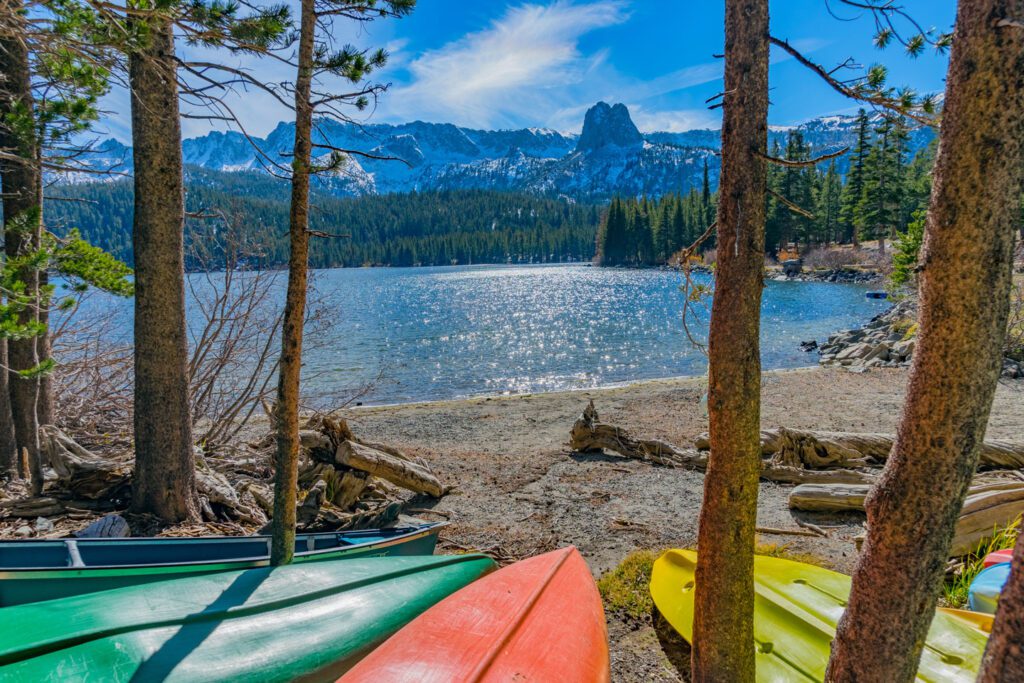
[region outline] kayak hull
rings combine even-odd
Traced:
[[[1010,563],[1012,560],[1013,549],[1004,549],[991,552],[986,555],[983,560],[983,568],[987,568],[994,565],[1004,563]]]
[[[754,628],[757,681],[822,681],[824,677],[837,624],[845,608],[851,585],[850,577],[822,568],[778,558],[756,556],[755,561],[755,605]],[[918,679],[928,681],[975,681],[988,634],[978,623],[959,616],[938,612],[931,625],[918,672]],[[692,642],[696,555],[693,551],[669,550],[656,561],[652,572],[651,593],[657,608],[680,635]]]
[[[968,598],[969,606],[972,611],[988,614],[995,614],[997,608],[999,596],[1009,577],[1012,564],[1006,563],[998,563],[984,569],[977,575],[971,583],[968,590]]]
[[[479,555],[355,559],[218,573],[5,608],[0,630],[0,681],[122,682],[148,680],[200,682],[213,681],[271,682],[297,680],[333,680],[409,621],[442,599],[494,569],[493,560]]]
[[[339,683],[465,683],[517,681],[572,683],[603,683],[610,679],[606,625],[601,599],[585,561],[573,547],[526,559],[504,568],[468,586],[428,610],[354,667]]]
[[[84,539],[0,542],[0,608],[171,579],[186,578],[221,572],[258,568],[269,565],[269,536],[247,537],[155,538]],[[445,523],[387,529],[298,535],[294,563],[373,557],[431,555],[434,551],[440,530]],[[62,566],[14,566],[34,556],[37,565],[43,561],[71,563],[67,547],[70,540],[84,567]]]

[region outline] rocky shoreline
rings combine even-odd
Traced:
[[[847,284],[870,284],[878,281],[884,276],[876,271],[847,268],[834,268],[834,269],[803,271],[794,275],[787,275],[780,271],[768,278],[772,280],[779,281],[825,282]]]
[[[832,335],[819,348],[816,343],[805,342],[800,346],[806,351],[816,350],[820,353],[819,364],[825,366],[841,366],[855,372],[862,372],[875,367],[909,367],[916,342],[917,326],[917,298],[909,297],[898,302],[889,310],[874,317],[863,327],[838,332]],[[1024,379],[1024,366],[1010,358],[1004,358],[1001,376],[1005,379]]]

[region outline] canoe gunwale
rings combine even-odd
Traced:
[[[234,569],[246,569],[269,565],[269,544],[268,555],[189,561],[140,564],[117,564],[70,566],[33,566],[0,568],[0,580],[38,578],[42,575],[51,573],[88,572],[158,569],[169,569],[191,567],[213,567],[221,565]],[[356,552],[370,548],[386,548],[438,534],[450,522],[442,521],[409,528],[408,532],[385,539],[368,540],[361,543],[297,552],[293,555],[296,560],[307,560],[333,554]],[[111,539],[47,539],[62,542],[73,540],[80,548],[83,543],[104,542],[122,543],[139,542],[139,537]],[[214,536],[191,539],[203,542],[264,539],[269,540],[270,536]],[[332,532],[303,535],[299,536],[336,538],[347,532]],[[25,543],[25,541],[10,541],[10,543]]]

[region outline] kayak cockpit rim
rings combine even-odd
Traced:
[[[194,566],[199,567],[232,564],[243,564],[253,567],[262,566],[269,562],[270,536],[209,536],[192,539],[168,537],[165,541],[185,543],[189,540],[207,542],[223,541],[238,542],[265,540],[268,554],[253,556],[139,564],[88,564],[82,559],[81,548],[90,544],[129,545],[133,542],[156,539],[135,537],[91,539],[61,539],[0,541],[0,548],[4,544],[61,543],[67,552],[67,565],[61,566],[52,565],[9,567],[0,567],[0,579],[16,578],[19,572],[103,569],[133,569]],[[307,550],[295,552],[295,559],[307,559],[344,551],[357,551],[364,548],[387,548],[438,533],[449,522],[441,521],[413,526],[395,527],[381,529],[302,534]],[[352,537],[369,536],[366,541],[315,549],[315,544],[318,539],[341,540],[342,536]],[[379,534],[391,530],[404,531],[382,539]]]

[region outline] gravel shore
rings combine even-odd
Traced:
[[[449,548],[489,549],[514,558],[569,544],[579,547],[597,578],[611,569],[632,551],[694,545],[704,477],[700,473],[662,468],[613,456],[572,454],[566,445],[571,424],[592,398],[603,420],[627,428],[632,433],[688,446],[707,426],[702,406],[703,378],[681,378],[644,382],[606,389],[350,409],[346,416],[358,435],[397,446],[423,457],[454,491],[437,503],[422,503],[449,517],[452,525],[443,537]],[[826,430],[895,432],[908,373],[901,369],[879,369],[857,374],[836,367],[767,372],[763,378],[762,425]],[[681,675],[665,655],[650,624],[624,621],[609,615],[614,681],[678,681]],[[862,515],[813,516],[830,534],[829,539],[766,535],[762,541],[789,544],[793,551],[812,554],[839,571],[851,572],[855,558],[854,537],[862,531]],[[1024,382],[1010,380],[999,385],[988,432],[990,438],[1024,439]],[[798,528],[786,502],[790,486],[761,483],[758,525],[786,529]]]

